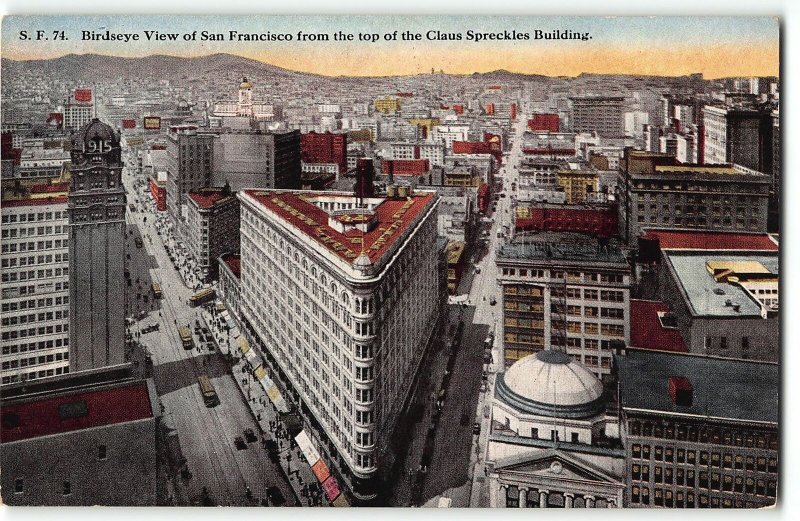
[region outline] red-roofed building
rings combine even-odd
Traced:
[[[706,231],[663,230],[645,230],[644,234],[638,238],[639,252],[638,263],[651,263],[658,262],[661,250],[696,250],[761,251],[769,251],[776,252],[780,249],[778,243],[767,233],[710,232]]]
[[[300,151],[301,155],[301,160],[305,163],[336,163],[339,167],[338,175],[343,175],[347,170],[347,133],[332,133],[328,132],[324,133],[309,132],[301,135]]]
[[[583,233],[603,238],[608,238],[618,235],[618,213],[615,207],[601,209],[574,207],[570,208],[554,207],[535,207],[527,208],[521,207],[516,210],[515,224],[517,231],[554,231]]]
[[[156,504],[157,470],[157,428],[159,412],[158,399],[152,381],[138,380],[127,366],[115,366],[101,371],[84,371],[37,382],[29,382],[4,386],[2,414],[2,499],[6,504],[35,506],[60,505],[148,506]]]
[[[209,188],[187,193],[187,213],[186,244],[192,258],[197,265],[206,280],[217,279],[218,257],[224,253],[239,251],[239,201],[227,188]]]
[[[532,131],[546,131],[555,133],[560,132],[560,120],[558,114],[546,113],[541,113],[537,114],[534,114],[532,118],[528,120],[528,128]]]
[[[668,305],[655,301],[630,299],[630,347],[654,350],[687,353],[688,349]]]
[[[430,171],[430,161],[427,159],[387,159],[382,161],[381,166],[382,174],[388,176],[412,176],[423,175]]]
[[[435,192],[399,187],[390,196],[357,198],[349,192],[247,190],[238,194],[241,204],[241,246],[240,311],[244,330],[272,364],[278,378],[294,391],[287,393],[288,400],[298,395],[306,422],[319,438],[331,440],[319,447],[326,462],[336,467],[341,486],[349,490],[358,503],[375,495],[380,469],[386,462],[380,460],[381,447],[387,447],[425,350],[436,333],[445,289],[441,247],[437,247],[437,211],[440,200]],[[355,376],[346,382],[330,377],[324,362],[320,366],[318,360],[340,360]],[[359,396],[357,410],[344,407],[338,395]],[[341,333],[337,335],[320,332],[332,327]],[[347,426],[359,424],[358,434]],[[307,364],[295,358],[300,351]],[[276,306],[285,310],[276,315]],[[284,321],[293,327],[278,326]]]

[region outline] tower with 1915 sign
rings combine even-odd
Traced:
[[[70,274],[70,372],[100,368],[125,363],[125,282],[124,275],[125,253],[125,194],[122,182],[122,163],[119,137],[112,128],[98,119],[94,119],[75,133],[72,139],[70,188],[68,201]]]

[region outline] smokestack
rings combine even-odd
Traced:
[[[373,160],[368,158],[360,158],[357,160],[356,171],[355,197],[359,199],[359,202],[363,204],[363,198],[373,197],[375,192],[374,187],[374,169]]]

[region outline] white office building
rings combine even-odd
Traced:
[[[402,196],[357,199],[352,193],[276,190],[249,190],[241,192],[241,313],[246,330],[273,370],[276,381],[281,381],[320,443],[320,450],[330,467],[336,468],[357,502],[374,498],[377,474],[403,404],[438,319],[440,291],[436,249],[438,198],[434,192],[407,193],[405,188]]]

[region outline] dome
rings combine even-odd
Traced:
[[[250,89],[253,87],[252,83],[248,81],[246,77],[242,77],[242,82],[240,86],[240,89]]]
[[[189,104],[187,100],[183,98],[179,98],[178,102],[177,104],[178,108],[187,109],[189,108]]]
[[[562,352],[550,350],[545,350],[521,359],[515,363],[503,374],[498,375],[497,386],[497,395],[502,400],[520,411],[543,416],[556,417],[583,418],[599,414],[604,409],[603,384],[591,371]]]
[[[95,117],[94,119],[77,131],[73,137],[72,141],[73,145],[73,150],[89,150],[88,146],[83,146],[90,142],[100,140],[114,147],[119,147],[119,140],[114,130],[108,125],[102,122]]]

